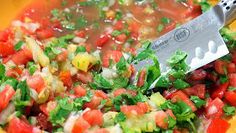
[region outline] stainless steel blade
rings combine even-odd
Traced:
[[[228,49],[221,36],[219,31],[223,26],[236,18],[236,2],[232,0],[222,0],[220,3],[205,13],[196,18],[189,22],[173,30],[161,37],[156,40],[152,43],[151,48],[155,51],[159,61],[162,73],[168,71],[168,65],[166,64],[166,60],[169,59],[172,54],[177,50],[181,50],[187,53],[188,55],[187,59],[187,63],[190,67],[190,71],[194,70],[215,60],[229,53]],[[134,65],[137,71],[138,70],[147,65],[153,64],[151,60],[144,60]]]
[[[211,9],[207,12],[187,23],[173,30],[161,37],[156,40],[152,43],[151,48],[155,51],[160,63],[161,71],[164,72],[169,69],[167,63],[166,65],[166,60],[178,49],[188,53],[187,63],[191,66],[191,71],[196,69],[221,57],[225,55],[229,52],[219,32],[220,29],[227,23],[225,19],[230,19],[235,18],[230,13],[230,17],[225,15],[225,11],[227,14],[227,9],[223,8],[224,3],[222,2]],[[151,64],[151,60],[144,60],[134,65],[137,70],[141,68]],[[233,14],[235,17],[235,9]]]

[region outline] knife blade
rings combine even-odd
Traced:
[[[222,27],[226,25],[235,20],[236,16],[236,0],[222,0],[215,6],[206,12],[194,19],[173,30],[153,41],[150,47],[155,53],[158,58],[160,65],[161,72],[164,73],[168,71],[169,69],[168,65],[166,61],[168,59],[172,56],[173,53],[179,50],[186,52],[188,55],[186,62],[190,67],[190,72],[213,61],[229,53],[229,52],[225,43],[219,32]],[[134,64],[133,64],[136,70],[140,70],[144,67],[149,66],[154,63],[150,59],[146,59]],[[153,89],[155,82],[149,87]]]

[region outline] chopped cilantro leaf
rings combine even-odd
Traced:
[[[157,27],[157,30],[158,32],[162,32],[164,28],[164,25],[163,24],[159,24]]]
[[[76,49],[75,53],[77,54],[82,52],[86,52],[86,48],[83,46],[78,46]]]
[[[126,117],[124,113],[120,112],[115,116],[114,122],[115,120],[115,124],[116,123],[122,122],[126,120]]]
[[[228,105],[225,105],[223,108],[225,115],[228,116],[234,115],[236,110],[236,107]]]
[[[161,22],[164,24],[168,24],[172,21],[168,18],[166,17],[162,17],[164,18],[161,18]]]
[[[122,34],[122,32],[117,30],[115,30],[110,34],[115,37],[121,34]]]
[[[0,65],[0,78],[1,80],[4,76],[5,78],[5,74],[6,70],[5,67],[1,62]]]
[[[236,87],[229,86],[228,89],[230,91],[235,91],[236,89]]]
[[[24,43],[23,41],[19,41],[19,43],[18,41],[14,47],[15,50],[18,51],[20,50]]]
[[[206,104],[206,101],[205,101],[201,99],[197,96],[191,96],[190,98],[194,103],[197,108],[200,108]]]
[[[28,62],[27,66],[29,70],[30,75],[33,75],[36,70],[37,70],[37,66],[32,62]]]
[[[181,79],[178,79],[173,82],[173,86],[177,89],[183,89],[189,87],[190,85],[186,82]]]
[[[116,68],[119,72],[123,72],[127,70],[127,63],[124,57],[121,57],[119,62],[116,64]]]
[[[88,22],[85,17],[86,16],[80,16],[79,18],[78,16],[76,23],[76,27],[77,29],[81,29],[87,26]]]

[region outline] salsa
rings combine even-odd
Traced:
[[[36,133],[49,132],[62,133],[144,133],[148,132],[163,133],[184,133],[189,132],[226,133],[230,126],[228,119],[235,115],[236,107],[236,66],[235,33],[226,26],[220,31],[230,50],[230,54],[188,74],[189,66],[184,62],[188,55],[183,51],[176,51],[168,61],[171,70],[166,74],[161,74],[158,59],[149,47],[152,40],[207,11],[211,6],[207,1],[175,0],[52,0],[52,1],[34,2],[28,7],[13,21],[11,26],[0,33],[0,98],[0,132],[15,133]],[[136,71],[132,64],[147,58],[152,59],[154,64]],[[155,79],[159,80],[151,91],[149,88]],[[137,52],[136,50],[142,47],[143,51]]]

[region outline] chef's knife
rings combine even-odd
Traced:
[[[236,0],[221,0],[218,4],[209,10],[198,17],[179,27],[173,30],[162,36],[156,40],[150,45],[151,49],[155,51],[157,57],[160,64],[161,72],[165,73],[168,69],[168,66],[166,60],[170,58],[171,54],[178,50],[185,51],[188,55],[186,62],[190,67],[190,71],[194,70],[211,62],[229,53],[227,47],[222,38],[219,31],[223,26],[228,24],[233,21],[236,17]],[[151,60],[146,59],[146,60],[141,61],[137,64],[133,64],[137,71],[148,65],[152,64]]]

